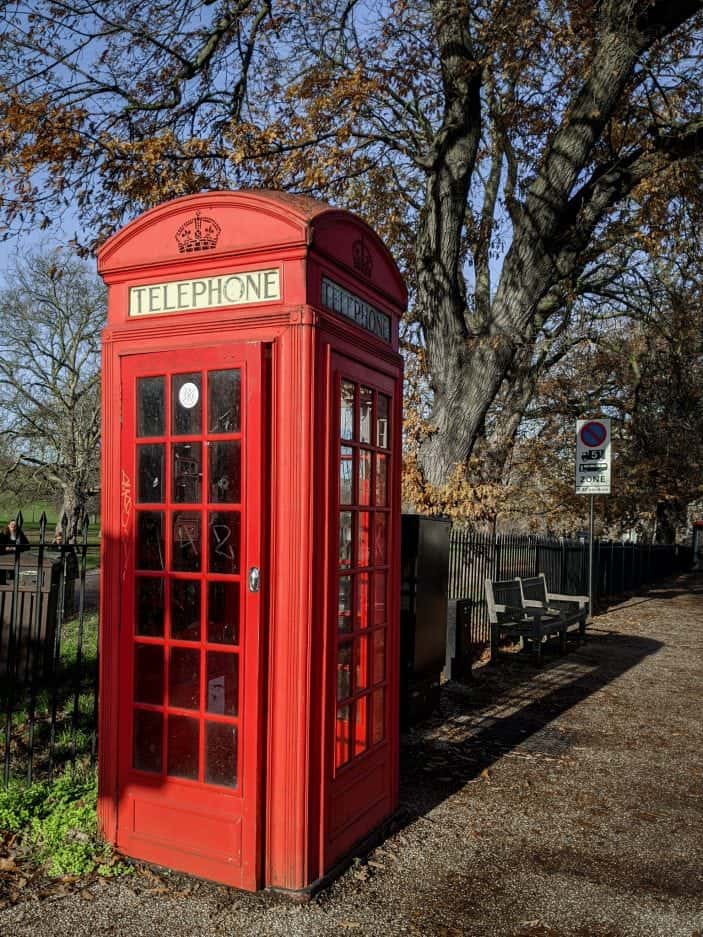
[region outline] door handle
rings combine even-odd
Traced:
[[[249,591],[253,593],[258,593],[260,588],[260,569],[257,567],[251,567],[248,576],[248,583]]]

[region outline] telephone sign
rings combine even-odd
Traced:
[[[576,459],[576,493],[592,495],[597,494],[610,494],[611,458],[610,419],[605,418],[594,420],[577,420]]]

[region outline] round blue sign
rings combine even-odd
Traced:
[[[601,446],[605,441],[607,437],[607,430],[604,424],[598,421],[590,421],[583,426],[580,431],[580,437],[583,445],[589,448],[595,448]]]

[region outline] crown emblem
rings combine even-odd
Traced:
[[[178,229],[175,236],[180,253],[190,253],[215,248],[222,228],[210,217],[203,217],[198,209],[194,217],[183,223]]]
[[[371,277],[373,266],[373,260],[370,252],[363,240],[357,240],[353,242],[352,251],[353,266],[369,279]]]

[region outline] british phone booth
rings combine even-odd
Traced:
[[[99,269],[109,288],[108,324],[104,334],[100,754],[100,820],[105,836],[127,855],[243,888],[312,889],[396,809],[398,784],[399,496],[402,364],[398,352],[398,320],[406,304],[406,291],[391,256],[374,232],[353,215],[303,197],[255,191],[209,193],[174,200],[145,213],[107,241],[99,253]]]

